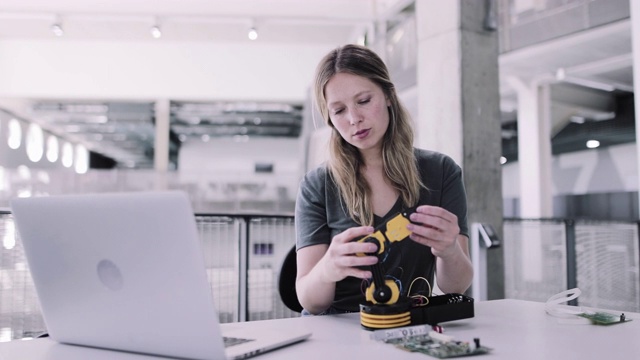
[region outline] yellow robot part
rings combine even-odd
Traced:
[[[385,250],[385,240],[384,236],[381,231],[377,231],[372,234],[364,237],[356,241],[361,242],[365,242],[366,239],[372,238],[376,239],[378,244],[378,250],[377,254],[382,254]],[[356,256],[366,256],[371,254],[360,253],[356,253]]]
[[[400,241],[407,237],[412,233],[407,229],[407,225],[411,222],[401,214],[398,214],[387,222],[386,231],[386,235],[387,239],[391,242]]]
[[[411,321],[410,312],[406,312],[398,314],[386,315],[380,315],[368,314],[364,312],[361,312],[361,324],[367,328],[376,329],[383,329],[399,327],[410,325]]]
[[[388,279],[385,281],[385,285],[390,289],[391,293],[391,298],[384,304],[394,304],[398,301],[400,293],[399,289],[395,281]],[[374,304],[378,304],[374,297],[375,284],[374,286],[373,282],[366,290],[365,295],[365,299],[370,302]]]

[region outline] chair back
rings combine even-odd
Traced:
[[[281,267],[278,281],[279,287],[279,293],[282,301],[290,310],[301,313],[303,309],[298,300],[295,286],[297,273],[296,251],[295,244],[286,255]]]

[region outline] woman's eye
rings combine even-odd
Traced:
[[[370,99],[368,98],[366,99],[361,100],[360,99],[359,104],[365,104],[370,102]]]
[[[343,112],[343,109],[338,109],[333,111],[334,115],[337,115]]]

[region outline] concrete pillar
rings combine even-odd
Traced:
[[[635,91],[635,87],[640,87],[640,3],[637,1],[630,1],[630,9],[632,40],[633,66],[633,75],[634,93],[640,93]],[[634,96],[635,109],[636,139],[640,139],[640,96]],[[638,146],[638,140],[636,140],[636,147],[638,167],[640,170],[640,146]],[[639,182],[640,180],[640,176],[638,176]],[[638,187],[640,188],[640,183]]]
[[[157,99],[154,106],[155,114],[155,132],[154,155],[154,168],[157,174],[156,189],[158,190],[162,190],[166,188],[167,175],[169,164],[169,142],[170,120],[170,101],[167,99]]]
[[[512,77],[507,79],[508,83],[517,91],[518,105],[518,160],[520,175],[520,218],[544,218],[553,216],[551,161],[552,157],[551,146],[551,103],[550,86],[548,82],[536,80],[524,80]]]
[[[478,222],[492,224],[501,238],[502,235],[502,183],[499,159],[501,155],[501,129],[499,109],[498,37],[497,32],[484,26],[488,15],[497,16],[497,10],[491,5],[495,2],[471,0],[416,0],[416,12],[418,43],[418,116],[416,122],[418,139],[415,146],[446,153],[462,166],[468,201],[468,218],[470,224]],[[504,264],[502,247],[487,250],[488,299],[504,298]]]
[[[525,80],[513,77],[506,80],[517,93],[518,107],[517,111],[518,131],[518,163],[520,174],[520,218],[547,218],[553,216],[551,162],[552,158],[551,145],[551,95],[549,79],[531,79]],[[543,259],[542,228],[531,228],[522,233],[522,252],[527,254],[519,265],[523,279],[533,282],[540,282],[543,278]]]

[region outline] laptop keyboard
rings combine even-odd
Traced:
[[[254,340],[252,339],[239,338],[231,337],[223,337],[223,341],[224,345],[225,348],[244,343],[249,342]]]

